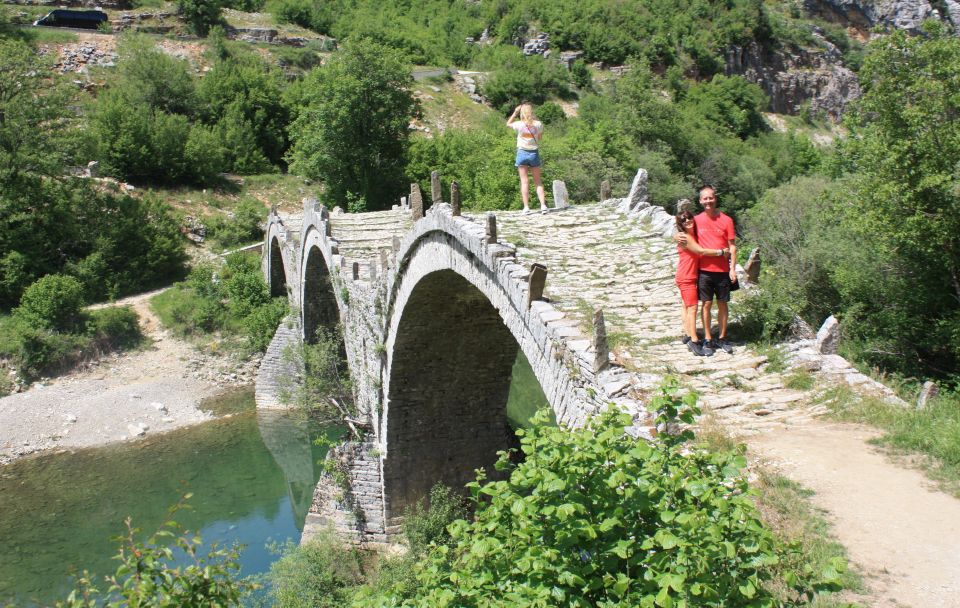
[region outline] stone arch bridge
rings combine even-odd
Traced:
[[[520,351],[526,357],[559,423],[575,427],[610,402],[634,415],[636,435],[649,434],[649,418],[642,401],[666,374],[682,374],[716,408],[776,408],[803,398],[779,381],[769,381],[744,399],[743,384],[760,378],[766,359],[742,349],[732,356],[696,359],[679,343],[679,314],[673,278],[676,254],[671,241],[672,219],[663,209],[649,205],[636,185],[628,197],[527,216],[516,212],[460,215],[458,207],[438,200],[425,213],[418,189],[391,211],[349,214],[306,200],[302,215],[270,212],[263,249],[262,267],[273,295],[288,295],[294,313],[281,324],[262,362],[256,389],[258,408],[281,407],[282,384],[295,373],[283,353],[287,346],[313,340],[318,328],[342,326],[345,351],[365,438],[339,448],[338,455],[347,470],[348,492],[318,486],[307,526],[331,524],[362,542],[385,542],[396,530],[404,512],[438,481],[457,488],[473,478],[475,468],[491,470],[498,451],[513,445],[505,412],[513,365]],[[732,391],[713,380],[737,374]]]

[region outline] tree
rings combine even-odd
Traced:
[[[83,303],[83,287],[79,281],[73,277],[61,275],[47,275],[31,285],[24,291],[17,314],[44,328],[60,330],[71,330],[79,321]]]
[[[960,352],[960,116],[960,41],[940,24],[927,23],[924,36],[911,37],[900,31],[872,41],[860,75],[864,96],[847,121],[852,136],[841,148],[842,168],[855,176],[847,195],[838,199],[838,214],[850,234],[863,239],[877,255],[881,263],[864,266],[854,263],[837,268],[835,281],[843,297],[853,328],[867,344],[866,354],[872,362],[903,369],[918,366],[943,373],[956,372]]]
[[[221,21],[223,4],[222,0],[179,0],[178,7],[180,13],[190,26],[193,32],[200,36],[206,36],[210,29]]]
[[[345,46],[343,51],[333,56],[327,65],[310,73],[304,82],[301,97],[305,102],[290,130],[293,142],[290,158],[292,171],[304,176],[324,180],[328,198],[336,204],[345,205],[348,193],[360,194],[371,209],[386,208],[404,190],[403,177],[409,121],[418,107],[410,91],[412,80],[409,68],[395,51],[364,38]]]
[[[67,92],[47,76],[48,69],[29,46],[18,40],[0,39],[0,182],[9,183],[23,173],[56,174],[63,165],[62,150],[58,137],[67,124],[66,104],[69,97]]]

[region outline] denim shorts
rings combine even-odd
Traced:
[[[519,167],[523,165],[531,167],[541,167],[541,159],[538,150],[525,150],[517,148],[515,166]]]

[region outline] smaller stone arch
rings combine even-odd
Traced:
[[[279,239],[275,236],[270,240],[269,263],[269,282],[270,292],[272,297],[287,296],[287,280],[286,271]]]
[[[307,248],[303,260],[301,305],[302,309],[302,316],[303,338],[306,343],[315,343],[317,330],[323,327],[332,328],[338,325],[340,317],[332,279],[326,260],[319,246],[311,243]]]

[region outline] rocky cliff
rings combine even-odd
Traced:
[[[960,4],[955,0],[936,0],[932,4],[926,0],[804,0],[804,7],[807,12],[833,22],[837,22],[847,27],[855,27],[862,30],[868,30],[876,26],[898,28],[918,33],[923,21],[929,19],[943,20],[952,25],[956,31],[960,25]]]
[[[809,102],[812,111],[826,115],[835,121],[839,120],[849,103],[859,97],[860,89],[856,74],[842,65],[841,52],[815,30],[814,35],[820,48],[815,49],[785,50],[766,48],[754,42],[744,46],[733,46],[726,52],[725,71],[727,75],[738,74],[759,85],[771,99],[770,110],[781,114],[797,114],[805,102]]]

